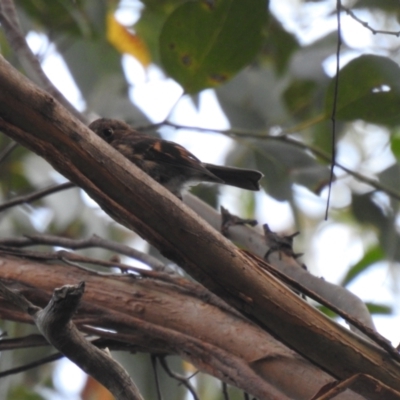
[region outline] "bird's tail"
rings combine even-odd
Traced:
[[[256,170],[246,169],[231,167],[219,166],[211,164],[204,164],[205,167],[213,174],[224,181],[224,183],[233,186],[244,189],[256,191],[260,189],[259,181],[263,177],[262,173]]]

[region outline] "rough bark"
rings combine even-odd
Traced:
[[[205,286],[298,352],[334,376],[343,379],[360,372],[371,375],[395,389],[400,389],[400,372],[399,363],[385,351],[343,328],[306,303],[276,279],[260,269],[260,263],[247,256],[207,224],[185,205],[102,141],[71,115],[50,96],[36,87],[11,67],[4,59],[0,57],[0,130],[43,157],[56,169],[87,192],[114,219],[137,232],[169,258],[174,261]]]
[[[17,288],[31,301],[39,305],[45,305],[50,297],[53,289],[64,284],[74,284],[83,280],[86,286],[85,293],[74,322],[81,331],[95,334],[105,338],[126,343],[131,351],[144,351],[156,354],[177,354],[201,369],[262,399],[274,395],[271,386],[284,398],[308,399],[323,386],[333,380],[330,376],[276,340],[263,330],[227,306],[222,308],[212,303],[206,290],[182,278],[173,283],[164,282],[154,279],[145,279],[124,275],[106,275],[83,270],[76,267],[42,263],[0,256],[0,268],[2,280],[11,288]],[[28,323],[27,314],[12,311],[9,304],[0,302],[0,317]],[[348,391],[337,398],[342,400],[359,399],[357,395]],[[108,335],[105,330],[116,332]],[[292,383],[296,375],[296,384]]]

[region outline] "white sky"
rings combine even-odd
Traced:
[[[134,102],[155,122],[163,121],[174,106],[173,119],[180,124],[224,129],[229,128],[229,124],[222,112],[212,90],[206,90],[201,94],[200,107],[197,111],[187,98],[179,99],[182,93],[180,86],[170,79],[166,79],[157,67],[150,67],[146,73],[138,62],[129,56],[123,56],[123,62],[128,80],[134,84],[130,95]],[[306,251],[315,273],[332,282],[338,282],[347,270],[350,265],[361,258],[365,249],[359,233],[347,224],[333,223],[329,221],[322,224],[319,231]],[[271,9],[282,17],[288,30],[299,32],[303,43],[308,43],[317,36],[335,29],[335,18],[323,19],[328,2],[312,3],[302,9],[300,19],[298,14],[300,1],[291,0],[283,1],[272,0]],[[393,288],[393,276],[395,269],[388,268],[387,264],[380,264],[366,273],[349,288],[364,300],[392,305],[398,303],[397,287]],[[231,140],[221,135],[207,134],[207,146],[203,146],[205,133],[198,133],[191,131],[171,132],[167,138],[183,145],[204,161],[221,164],[231,144]],[[49,52],[42,65],[44,70],[52,81],[67,98],[81,110],[84,106],[81,96],[61,58],[54,52]],[[259,193],[258,198],[258,213],[263,216],[262,223],[268,222],[272,229],[278,231],[293,229],[293,216],[289,205],[284,202],[278,202],[265,193]],[[302,187],[295,187],[296,199],[303,212],[322,221],[325,209],[325,197],[319,198]],[[396,329],[400,321],[398,309],[393,316],[374,317],[378,330],[396,345],[400,342],[400,332]],[[364,49],[372,44],[370,37],[360,25],[347,17],[343,19],[344,34],[351,38],[356,37],[359,48]],[[333,196],[333,205],[342,206],[350,201],[350,191],[340,180],[334,185]],[[60,387],[67,386],[71,388],[71,373],[77,369],[66,361],[62,361],[62,374],[56,374]],[[351,142],[343,142],[340,153],[343,163],[351,167],[357,157]],[[234,212],[237,207],[237,193],[234,188],[225,188],[223,203]],[[27,36],[29,44],[35,52],[47,45],[45,36],[31,33]],[[382,160],[390,161],[389,155],[383,158],[381,153],[377,153],[369,167],[373,170],[379,170],[383,168]],[[334,70],[332,62],[328,61],[325,66],[328,73],[332,74]],[[135,16],[118,14],[126,22],[131,22]],[[65,398],[72,399],[70,391]],[[62,383],[66,374],[68,382]],[[376,150],[373,142],[370,147]],[[264,221],[266,214],[269,221]],[[79,378],[73,380],[78,384]]]

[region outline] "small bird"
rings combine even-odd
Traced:
[[[259,181],[264,175],[260,172],[255,170],[221,166],[203,163],[185,148],[173,142],[152,137],[138,132],[129,125],[122,121],[113,119],[100,118],[90,124],[89,128],[137,166],[179,198],[186,187],[201,182],[211,182],[224,184],[255,191],[260,189]]]

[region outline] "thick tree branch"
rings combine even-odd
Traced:
[[[307,289],[312,291],[323,298],[335,307],[342,310],[349,315],[357,319],[368,328],[375,330],[374,324],[370,314],[365,304],[356,296],[345,288],[320,279],[312,275],[303,269],[299,263],[292,257],[281,257],[280,253],[274,252],[268,259],[274,266],[291,278],[294,279]],[[262,258],[269,249],[265,242],[265,238],[255,230],[245,226],[229,227],[229,238]],[[219,232],[221,225],[221,215],[215,210],[196,197],[187,193],[184,197],[184,202]],[[23,196],[19,196],[0,205],[0,212],[16,205],[31,202],[53,193],[75,187],[71,181],[60,185],[54,185]],[[137,259],[147,264],[156,270],[166,270],[165,266],[149,255],[130,249],[128,254],[122,251],[122,253]],[[24,238],[17,238],[15,242],[5,241],[9,245],[22,246],[34,241]],[[117,251],[114,243],[109,249]],[[91,238],[90,242],[97,241],[97,239]],[[54,242],[52,243],[63,246],[62,244]],[[116,245],[119,247],[123,245]]]
[[[396,389],[400,389],[400,366],[386,352],[335,323],[307,304],[275,278],[261,271],[257,263],[239,250],[229,241],[219,234],[174,196],[150,178],[73,117],[57,102],[50,96],[37,88],[11,67],[4,59],[0,57],[0,127],[5,133],[43,157],[56,169],[85,190],[113,218],[129,228],[133,229],[212,291],[315,363],[339,378],[346,378],[359,372],[371,375]]]
[[[178,354],[204,372],[211,374],[252,394],[258,398],[263,399],[276,392],[288,398],[308,399],[324,385],[332,381],[331,377],[281,344],[260,328],[229,308],[214,303],[211,296],[207,298],[203,292],[187,286],[185,279],[171,283],[150,279],[140,279],[127,275],[104,275],[94,272],[84,271],[76,267],[32,262],[26,258],[20,259],[0,256],[1,275],[10,287],[17,287],[29,299],[40,305],[46,304],[53,288],[67,281],[73,283],[82,280],[86,282],[85,297],[73,321],[80,330],[117,343],[127,343],[131,351],[137,350],[158,354]],[[25,321],[15,312],[9,313],[10,308],[0,302],[0,317]],[[360,399],[354,393],[346,392],[340,400]],[[298,376],[296,385],[292,385],[292,376]]]
[[[345,288],[331,283],[311,274],[302,268],[300,263],[292,257],[287,256],[278,252],[273,252],[268,258],[270,263],[277,269],[309,290],[315,293],[323,298],[331,304],[357,319],[363,324],[369,328],[375,330],[374,324],[370,314],[365,304],[355,295]],[[266,253],[269,249],[266,245],[265,237],[254,229],[247,226],[235,226],[229,228],[228,236],[232,241],[249,250],[256,255],[263,258]],[[189,194],[184,196],[184,201],[189,207],[200,215],[212,226],[219,231],[221,224],[221,215],[214,209],[196,197]]]
[[[299,263],[292,257],[283,256],[276,252],[269,255],[269,261],[278,269],[288,276],[326,300],[335,307],[356,318],[368,328],[375,330],[372,318],[365,304],[356,296],[345,288],[331,283],[314,276],[303,269]],[[265,242],[265,238],[255,230],[245,226],[235,226],[229,228],[228,237],[260,257],[264,256],[269,249]],[[185,194],[184,201],[187,205],[218,231],[221,225],[221,217],[218,212],[193,195]],[[53,193],[74,187],[74,183],[68,182],[60,185],[51,186],[23,196],[19,196],[0,205],[0,211],[21,204],[33,201]],[[151,256],[129,248],[127,251],[122,251],[122,245],[108,244],[108,249],[117,251],[141,261],[158,271],[169,270],[165,266]],[[0,240],[0,244],[6,244],[10,246],[25,246],[35,244],[35,237],[26,238],[4,239]],[[74,248],[65,243],[63,245],[61,238],[46,240],[41,234],[41,239],[36,238],[37,243],[45,243]],[[94,238],[81,242],[80,246],[89,245],[95,242],[105,248],[105,242],[99,243],[99,239]],[[73,240],[68,240],[69,244]]]

